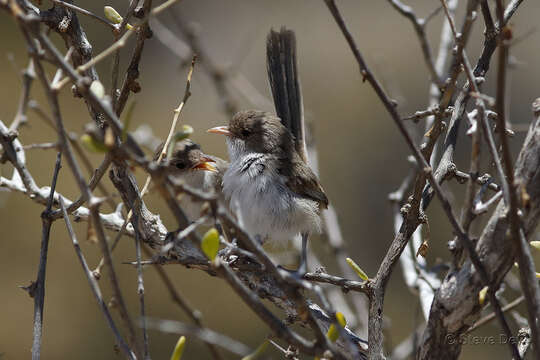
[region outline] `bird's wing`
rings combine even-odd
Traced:
[[[308,165],[306,165],[300,158],[295,161],[292,161],[292,165],[291,172],[295,174],[295,176],[287,176],[287,182],[286,184],[291,191],[301,196],[315,201],[319,203],[321,209],[327,209],[329,202],[324,190],[321,185],[317,177]],[[292,171],[294,167],[295,171]]]
[[[222,192],[222,181],[223,177],[229,166],[229,164],[227,161],[216,156],[210,155],[206,155],[208,156],[215,161],[214,165],[217,170],[217,173],[213,173],[214,181],[213,187],[216,192],[216,193],[221,194]]]

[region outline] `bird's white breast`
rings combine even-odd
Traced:
[[[223,178],[223,192],[230,205],[231,210],[235,212],[241,224],[250,235],[254,236],[259,235],[264,240],[275,242],[282,242],[292,239],[296,234],[306,232],[318,232],[320,228],[318,210],[318,204],[314,201],[298,196],[287,187],[285,177],[277,172],[277,161],[272,155],[257,153],[246,153],[235,159],[231,153],[231,163]]]

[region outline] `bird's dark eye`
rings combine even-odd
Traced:
[[[248,137],[251,133],[249,130],[245,129],[244,129],[245,130],[242,130],[241,134],[243,135],[241,136]]]
[[[187,165],[183,162],[178,162],[175,164],[178,169],[184,169],[186,166]]]

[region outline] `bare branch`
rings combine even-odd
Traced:
[[[181,295],[176,289],[172,281],[163,268],[160,264],[155,264],[154,268],[157,272],[163,283],[167,289],[172,299],[193,322],[198,326],[202,328],[203,326],[202,321],[202,317],[201,313],[197,310],[192,309],[189,303]],[[211,343],[205,342],[214,359],[218,360],[222,359],[222,357],[217,350],[215,346]],[[149,250],[143,246],[143,249],[148,256],[151,255]]]
[[[55,3],[62,6],[79,12],[92,18],[93,18],[109,27],[113,30],[116,30],[116,26],[107,20],[102,17],[95,14],[90,11],[87,10],[70,3],[65,2],[60,0],[53,0],[51,1]]]
[[[521,219],[518,214],[521,202],[518,198],[517,191],[518,185],[514,179],[514,170],[506,131],[505,110],[506,72],[508,60],[508,42],[511,32],[505,25],[500,30],[498,66],[497,81],[497,96],[496,100],[497,124],[502,151],[502,157],[504,168],[504,176],[500,176],[503,187],[503,191],[508,209],[508,215],[510,223],[511,236],[514,244],[520,275],[520,282],[527,306],[529,325],[536,355],[536,359],[540,359],[540,332],[537,321],[540,317],[540,287],[536,277],[535,267],[528,243],[522,233]],[[497,0],[497,15],[499,24],[505,23],[502,0]]]
[[[52,206],[54,190],[55,190],[58,176],[61,166],[61,152],[58,152],[52,180],[50,195],[47,202],[46,208],[42,213],[42,235],[39,265],[36,282],[32,284],[30,294],[34,299],[34,317],[33,332],[32,355],[32,360],[39,360],[41,353],[41,345],[43,322],[43,312],[45,292],[45,281],[48,249],[50,232],[52,221],[49,216]]]
[[[132,226],[133,224],[135,231],[135,242],[137,265],[137,293],[139,297],[140,314],[142,331],[143,331],[143,349],[144,359],[150,359],[149,348],[149,343],[147,329],[146,319],[145,298],[144,299],[145,292],[143,274],[143,270],[141,262],[141,235],[138,230],[137,223],[138,223],[137,214],[133,216]]]
[[[450,344],[446,339],[450,336],[457,338],[469,327],[470,319],[479,316],[478,297],[469,294],[477,294],[485,286],[478,273],[474,273],[469,260],[460,268],[449,272],[433,302],[430,318],[422,339],[419,359],[444,358],[453,359],[457,357],[461,349],[461,344]],[[506,235],[509,228],[509,219],[503,202],[499,202],[497,208],[489,220],[476,245],[477,253],[481,254],[483,262],[488,272],[493,275],[492,287],[496,288],[514,263],[514,249],[513,242],[509,241]],[[520,181],[530,197],[528,211],[523,214],[524,233],[528,236],[537,225],[540,218],[540,177],[538,173],[540,169],[540,111],[538,111],[516,162],[515,177]],[[489,255],[495,253],[500,254],[496,258]]]
[[[192,325],[170,320],[159,320],[150,318],[148,321],[148,327],[167,333],[174,333],[182,335],[189,335],[197,338],[205,342],[205,343],[219,346],[232,353],[241,356],[245,356],[251,353],[252,351],[248,346],[229,337],[209,329],[198,326]]]
[[[470,333],[474,331],[478,328],[488,323],[492,320],[496,318],[496,314],[493,312],[475,322],[465,333]],[[501,311],[506,312],[513,309],[523,302],[525,298],[523,297],[525,296],[520,296],[514,300],[503,307]]]
[[[30,99],[30,93],[31,85],[35,77],[34,64],[31,58],[27,67],[22,73],[22,86],[23,84],[22,94],[20,98],[16,116],[13,122],[10,126],[9,131],[16,131],[19,127],[21,125],[26,123],[27,119],[26,113]]]
[[[419,111],[417,111],[412,115],[407,116],[401,119],[404,121],[411,120],[416,123],[420,120],[426,117],[437,115],[439,115],[443,117],[446,117],[451,115],[454,109],[450,107],[449,107],[445,110],[443,114],[440,114],[440,109],[437,108],[439,107],[433,107],[435,108]]]
[[[369,285],[365,282],[354,281],[320,272],[314,273],[306,273],[304,277],[307,280],[315,282],[328,283],[334,285],[339,286],[344,292],[353,291],[361,292],[367,295],[369,294]]]
[[[109,311],[109,309],[102,296],[101,291],[97,282],[88,266],[87,262],[82,252],[75,234],[74,232],[62,198],[60,198],[59,202],[65,221],[68,233],[73,243],[75,250],[89,283],[91,289],[109,326],[113,332],[117,342],[128,359],[136,359],[135,355],[124,340],[120,334]]]

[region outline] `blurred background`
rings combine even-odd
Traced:
[[[284,25],[296,31],[299,63],[307,121],[313,124],[319,157],[320,177],[331,202],[335,206],[350,255],[370,276],[374,275],[393,237],[392,208],[386,197],[399,186],[411,166],[406,160],[409,150],[369,84],[362,83],[357,64],[323,1],[184,0],[158,18],[179,38],[178,23],[190,26],[210,60],[225,71],[240,74],[252,84],[257,92],[270,99],[265,63],[265,39],[269,30]],[[96,304],[62,222],[56,222],[52,228],[47,271],[42,359],[96,359],[122,358],[113,351],[113,337]],[[394,10],[387,1],[343,1],[338,4],[367,62],[392,97],[397,100],[399,113],[404,116],[428,107],[429,77],[417,38],[409,21]],[[33,301],[20,287],[35,279],[39,257],[42,207],[21,194],[1,191],[0,196],[0,320],[0,359],[22,359],[31,356]],[[205,325],[256,348],[270,332],[224,282],[197,270],[189,270],[177,265],[165,267],[178,289],[204,316]],[[142,92],[131,96],[136,102],[131,128],[147,123],[158,137],[165,138],[176,106],[184,93],[187,66],[155,37],[146,42],[140,67]],[[509,122],[527,124],[531,119],[531,103],[540,93],[540,51],[540,35],[535,27],[540,16],[540,2],[525,1],[511,21],[514,37],[527,36],[511,48],[513,66],[509,76]],[[209,153],[227,157],[223,138],[204,133],[207,128],[227,123],[228,119],[212,81],[200,65],[195,67],[191,95],[180,121],[195,127],[194,139]],[[16,24],[6,13],[0,11],[0,119],[9,125],[15,115],[21,87],[20,72],[27,64],[26,46]],[[387,291],[385,313],[389,320],[388,350],[406,338],[422,319],[417,299],[404,284],[400,268],[396,267]],[[172,301],[153,268],[145,268],[147,314],[152,317],[189,321]],[[133,318],[138,314],[135,268],[121,263],[135,259],[134,243],[130,238],[123,238],[114,256],[122,288]],[[446,243],[453,235],[435,199],[427,212],[431,227],[431,246],[427,258],[429,265],[448,258]],[[68,87],[61,92],[61,105],[67,129],[81,134],[84,124],[91,121],[83,102],[73,98]],[[49,186],[56,154],[53,150],[28,150],[28,166],[39,186]],[[29,111],[29,125],[19,130],[23,144],[56,141],[56,134],[34,113]],[[109,29],[90,18],[78,15],[97,54],[110,45],[114,39]],[[500,359],[509,357],[505,345],[470,345],[463,348],[462,359],[486,358]],[[154,359],[169,358],[178,336],[150,331],[151,353]],[[91,269],[96,266],[100,258],[99,246],[86,241],[87,223],[78,223],[75,228]],[[310,243],[330,273],[339,273],[324,237]],[[66,164],[61,171],[57,190],[73,199],[79,194]],[[482,47],[483,21],[478,18],[467,51],[474,64]],[[128,1],[103,2],[84,0],[76,4],[101,15],[105,4],[113,6],[122,14],[127,8]],[[456,159],[458,169],[468,171],[470,140],[461,132]],[[147,201],[151,210],[159,213],[170,231],[175,225],[161,199],[150,194]],[[185,355],[187,359],[210,359],[208,351],[198,340],[189,338]],[[431,48],[437,53],[443,14],[441,11],[427,26]],[[273,112],[271,101],[255,103],[232,89],[234,100],[240,109],[259,107]],[[425,17],[438,6],[439,1],[408,1],[420,17]],[[460,209],[465,186],[450,182],[445,188],[452,191],[455,210]],[[111,60],[97,66],[105,87],[110,88]],[[38,81],[32,87],[32,97],[49,111]],[[475,334],[499,336],[499,326],[495,322],[478,330]],[[493,96],[494,73],[492,69],[487,76],[486,94]],[[419,141],[424,129],[424,122],[409,127]],[[516,155],[523,140],[523,133],[519,133],[511,140]],[[132,40],[122,52],[123,69],[131,55]],[[464,4],[460,4],[455,18],[459,26],[462,21]],[[11,177],[12,167],[2,164],[1,176]],[[110,291],[105,277],[100,283],[108,299]],[[96,167],[103,156],[90,153]],[[268,353],[275,359],[283,356],[272,350]],[[65,50],[55,33],[54,38],[60,49]],[[137,174],[140,184],[145,180],[140,170]],[[103,183],[113,189],[106,176]],[[50,6],[50,1],[44,1],[42,7]],[[497,68],[495,55],[491,67]]]

